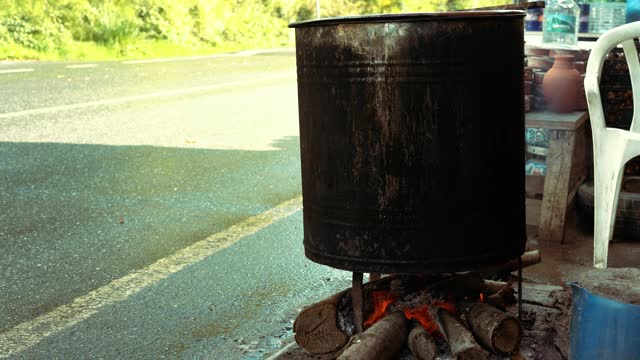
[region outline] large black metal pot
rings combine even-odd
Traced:
[[[304,215],[304,243],[306,256],[315,262],[350,271],[393,273],[421,273],[462,271],[515,258],[522,254],[525,246],[523,69],[524,63],[523,11],[470,12],[382,15],[325,19],[292,24],[295,29]]]

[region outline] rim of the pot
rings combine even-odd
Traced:
[[[472,20],[501,17],[525,17],[525,10],[486,10],[480,11],[468,10],[466,11],[436,12],[425,12],[392,14],[381,14],[334,17],[297,22],[289,24],[289,28],[294,28],[342,24],[363,23],[377,23],[400,22],[417,22],[439,20],[437,21],[456,20]]]

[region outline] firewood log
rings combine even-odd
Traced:
[[[321,301],[308,306],[299,313],[293,325],[296,343],[302,348],[308,352],[315,355],[329,354],[337,352],[345,346],[349,339],[349,335],[344,333],[339,327],[337,313],[339,304],[343,297],[351,297],[351,288],[348,288]],[[362,286],[364,295],[363,299],[370,299],[372,291],[383,290],[389,290],[391,287],[391,283],[401,281],[405,277],[397,275],[392,275],[376,281],[366,283]],[[365,303],[365,308],[371,304]]]
[[[303,309],[297,317],[293,325],[294,337],[297,344],[311,354],[326,354],[335,352],[341,349],[349,340],[349,336],[342,331],[338,325],[337,320],[337,309],[340,299],[348,293],[350,288],[333,295],[328,298]]]
[[[401,350],[407,340],[408,326],[408,322],[402,312],[397,311],[389,314],[377,322],[362,333],[353,336],[347,347],[344,351],[338,358],[338,360],[378,360],[394,359]]]
[[[433,338],[419,323],[413,321],[413,325],[407,340],[409,349],[417,360],[432,360],[436,358],[437,352],[437,348]]]
[[[455,273],[452,277],[446,278],[437,282],[430,286],[433,290],[449,291],[454,290],[451,294],[458,297],[469,294],[476,294],[482,292],[486,295],[490,295],[495,293],[504,288],[505,282],[489,280],[485,279],[492,277],[496,274],[515,271],[518,267],[518,263],[517,258],[503,263],[482,268],[472,271]],[[537,264],[541,262],[540,250],[533,250],[525,253],[521,256],[523,268]]]
[[[306,308],[298,315],[294,324],[295,339],[299,346],[308,352],[315,355],[335,353],[344,347],[348,341],[349,336],[342,331],[338,325],[337,314],[338,305],[343,297],[351,297],[351,289],[349,288]],[[442,292],[449,290],[455,292],[459,290],[475,294],[479,293],[483,283],[481,276],[492,275],[498,272],[517,270],[517,261],[513,260],[506,263],[483,269],[481,271],[462,273],[450,278],[431,283],[432,290],[438,290]],[[418,289],[414,286],[417,278],[399,275],[392,275],[362,285],[365,315],[370,313],[372,304],[368,301],[373,291],[382,290],[390,290],[392,282],[396,282],[393,291],[401,297],[404,291],[409,294]],[[539,249],[522,254],[522,267],[538,264],[541,260]],[[418,282],[432,281],[433,279],[420,279]],[[401,280],[399,285],[397,280]]]
[[[516,258],[505,263],[484,268],[478,271],[482,276],[484,278],[488,278],[494,275],[500,273],[517,271],[518,267],[518,261]],[[524,268],[541,263],[541,257],[540,250],[533,250],[524,253],[520,258],[522,262],[522,268]]]
[[[469,272],[468,273],[458,274],[452,277],[438,281],[429,287],[429,291],[433,293],[436,297],[443,294],[459,298],[467,296],[477,296],[480,292],[483,280],[478,272]]]
[[[488,353],[479,345],[475,341],[472,333],[454,316],[448,312],[442,309],[432,307],[430,310],[439,327],[441,332],[445,335],[452,357],[459,360],[488,360]]]
[[[481,344],[496,354],[505,355],[514,353],[518,351],[523,331],[520,322],[516,318],[485,303],[469,303],[462,306],[468,326]]]
[[[499,309],[505,311],[506,305],[510,305],[516,303],[517,301],[514,294],[515,291],[512,287],[513,281],[511,280],[508,282],[504,282],[485,280],[483,284],[483,293],[487,295],[485,302]]]
[[[507,282],[499,281],[487,280],[485,279],[481,285],[481,292],[488,296],[492,295],[498,292],[504,288],[507,284]]]
[[[490,305],[500,310],[505,310],[506,308],[505,302],[503,298],[498,294],[494,294],[489,296],[485,299],[485,303]]]

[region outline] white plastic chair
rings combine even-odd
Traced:
[[[640,153],[640,66],[634,39],[640,36],[640,22],[634,22],[611,29],[599,37],[590,53],[584,83],[592,129],[594,158],[594,266],[598,268],[607,268],[608,245],[612,238],[620,189],[625,163]],[[630,130],[611,128],[606,127],[599,86],[599,81],[605,59],[611,50],[621,44],[628,64],[632,85],[634,110]]]

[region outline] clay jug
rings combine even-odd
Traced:
[[[550,111],[560,113],[566,113],[575,111],[578,101],[578,93],[582,79],[581,75],[575,67],[573,55],[556,55],[555,60],[553,65],[546,73],[543,80],[543,89],[545,101],[547,106]]]

